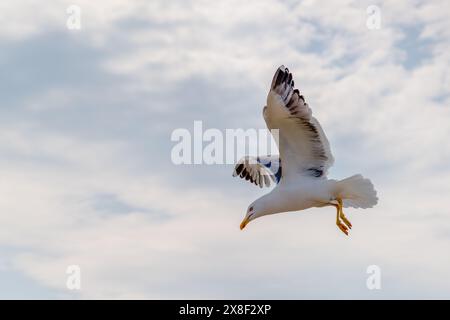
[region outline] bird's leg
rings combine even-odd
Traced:
[[[341,198],[338,198],[337,201],[338,201],[338,205],[340,213],[339,214],[340,218],[349,229],[351,229],[352,228],[352,224],[350,222],[346,217],[343,211],[343,203]]]
[[[341,213],[340,205],[338,204],[331,204],[336,207],[337,211],[336,221],[336,225],[338,226],[341,231],[347,235],[348,235],[348,229],[346,225],[342,224],[342,222],[340,220],[340,211]]]

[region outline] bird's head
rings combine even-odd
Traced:
[[[240,230],[244,229],[247,224],[251,221],[263,215],[260,206],[260,202],[259,204],[256,200],[254,203],[250,204],[247,210],[247,212],[243,220],[240,225]]]

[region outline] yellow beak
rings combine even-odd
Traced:
[[[245,217],[243,221],[241,222],[240,226],[240,230],[243,230],[245,227],[249,222],[250,221],[248,217]]]

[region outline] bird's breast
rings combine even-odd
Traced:
[[[290,183],[285,185],[280,184],[277,189],[277,197],[286,211],[291,211],[304,210],[313,207],[322,206],[330,200],[331,194],[329,188],[328,181],[324,179],[316,179],[309,182]]]

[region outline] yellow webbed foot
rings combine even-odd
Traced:
[[[336,223],[340,230],[348,236],[348,230],[347,226],[346,226],[343,224],[339,222]]]
[[[331,205],[335,206],[337,210],[336,220],[336,224],[340,230],[348,236],[349,232],[349,228],[350,230],[352,228],[352,224],[350,222],[346,217],[343,212],[342,207],[343,209],[343,204],[342,199],[337,198],[337,203],[331,203]]]
[[[341,213],[340,217],[341,219],[348,228],[350,229],[352,228],[352,224],[350,222],[342,212]]]

